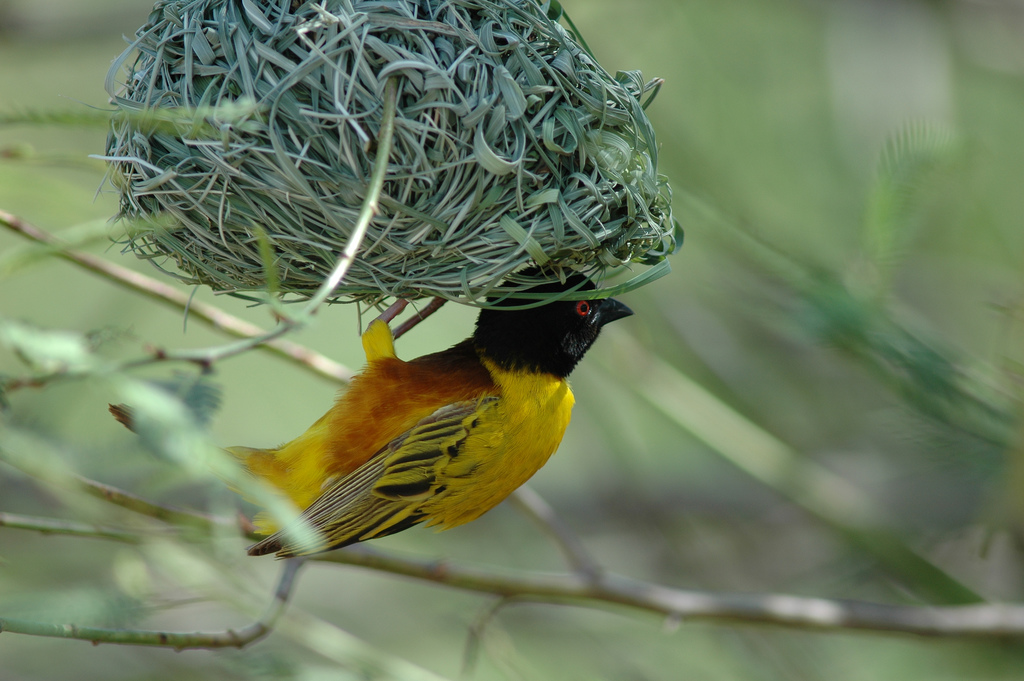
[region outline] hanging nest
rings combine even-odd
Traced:
[[[164,267],[173,262],[182,280],[237,294],[269,288],[302,299],[316,292],[347,244],[366,196],[381,124],[385,83],[394,78],[398,87],[394,138],[379,206],[349,272],[331,300],[376,302],[385,297],[439,296],[483,304],[486,293],[523,264],[542,265],[536,281],[516,277],[523,286],[561,276],[566,269],[591,273],[628,262],[655,263],[674,250],[677,240],[666,180],[658,174],[655,136],[640,101],[654,89],[634,71],[610,76],[569,31],[532,0],[321,0],[317,3],[286,0],[174,0],[157,2],[148,22],[110,70],[106,86],[118,108],[106,146],[111,180],[121,194],[121,217],[151,226],[131,232],[125,248]]]

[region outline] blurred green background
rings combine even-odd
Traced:
[[[650,0],[638,3],[584,0],[564,4],[607,70],[636,69],[667,81],[650,111],[686,238],[671,275],[624,298],[638,315],[610,328],[573,377],[578,406],[562,449],[532,482],[609,570],[671,586],[737,592],[775,592],[899,603],[942,603],[1023,598],[1020,407],[1024,358],[1024,191],[1024,6],[1015,1]],[[1014,679],[1024,678],[1024,648],[1017,644],[860,633],[822,634],[763,627],[668,622],[626,610],[514,602],[498,612],[483,635],[473,679],[757,680]],[[210,555],[252,588],[219,585],[262,607],[277,574],[274,561],[245,559],[242,540],[139,548],[0,528],[0,616],[107,626],[207,630],[249,621],[159,559],[176,551]],[[145,0],[0,0],[0,114],[105,108],[104,73],[151,8]],[[359,637],[377,650],[453,678],[459,675],[469,628],[493,599],[353,568],[312,564],[301,577],[294,604]],[[202,347],[225,340],[192,321],[52,258],[25,264],[23,239],[0,232],[0,314],[43,327],[93,333],[105,357],[138,357],[146,346]],[[169,503],[199,507],[233,503],[216,481],[198,481],[145,451],[106,414],[110,385],[98,379],[11,392],[3,423],[76,471]],[[242,651],[178,653],[0,634],[0,680],[364,678],[277,636]],[[0,208],[53,231],[114,215],[117,199],[102,184],[102,126],[0,125]],[[223,404],[209,428],[217,444],[268,446],[293,438],[328,408],[336,387],[258,352],[216,365]],[[375,544],[402,554],[535,570],[563,570],[557,550],[517,511],[505,504],[475,523],[441,535],[418,528]],[[0,511],[127,525],[130,514],[51,489],[0,462]],[[334,306],[294,339],[356,368],[361,363],[355,309]],[[398,344],[404,358],[440,349],[468,335],[475,312],[450,304]],[[196,296],[267,327],[269,312],[204,290]],[[88,249],[141,272],[156,272],[103,242]],[[0,349],[0,374],[27,373],[12,353]],[[692,384],[701,399],[678,403],[664,396]],[[741,425],[756,424],[755,438],[741,438]],[[139,374],[165,378],[172,369],[160,367]]]

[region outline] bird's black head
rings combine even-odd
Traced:
[[[603,325],[634,313],[628,307],[611,298],[594,300],[563,300],[528,309],[503,309],[530,303],[526,298],[509,298],[496,303],[497,308],[480,310],[473,341],[479,351],[503,368],[511,370],[519,369],[549,373],[563,378],[568,376],[597,338]],[[531,288],[523,293],[549,293],[566,291],[582,284],[579,290],[595,290],[594,284],[581,275],[573,275],[563,284],[557,282]]]

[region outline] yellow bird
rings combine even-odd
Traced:
[[[558,447],[569,422],[574,399],[566,378],[593,343],[604,325],[633,313],[628,307],[611,298],[599,300],[557,301],[529,309],[508,309],[531,301],[507,298],[494,309],[481,309],[473,336],[446,350],[406,362],[397,357],[390,327],[380,319],[370,323],[362,338],[367,363],[329,411],[300,436],[276,449],[228,448],[252,474],[271,482],[303,510],[300,518],[313,533],[279,531],[248,548],[249,555],[275,553],[279,557],[308,555],[395,533],[421,522],[447,529],[472,521],[502,501],[541,468]],[[594,290],[593,283],[576,274],[564,283],[535,287],[532,292],[557,292],[580,286],[580,290]],[[262,531],[272,531],[258,518]]]

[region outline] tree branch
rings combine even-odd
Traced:
[[[346,382],[354,375],[350,369],[310,349],[281,337],[290,331],[305,324],[341,282],[354,260],[370,222],[378,210],[378,202],[386,176],[393,137],[397,95],[396,79],[391,79],[386,86],[378,150],[365,200],[351,237],[331,273],[299,314],[292,319],[283,319],[276,329],[267,331],[205,303],[191,300],[189,296],[175,287],[96,257],[69,248],[57,237],[8,212],[0,210],[0,225],[36,242],[53,248],[56,255],[104,278],[180,310],[184,310],[212,327],[242,339],[238,342],[214,348],[185,351],[155,350],[154,357],[125,364],[125,369],[158,361],[176,360],[206,364],[235,355],[256,347],[265,349],[321,376],[337,382]],[[445,302],[436,298],[414,317],[403,324],[396,333],[397,338],[438,309]],[[46,377],[34,377],[8,383],[7,389],[43,384]]]
[[[398,326],[394,331],[393,335],[396,340],[416,326],[418,324],[431,315],[447,302],[444,298],[436,297],[429,302],[422,310],[419,310],[411,317]]]
[[[767,624],[824,631],[859,630],[937,636],[991,638],[1024,637],[1024,605],[988,604],[940,607],[892,605],[775,594],[723,593],[676,589],[606,573],[593,582],[580,575],[557,575],[537,573],[519,573],[462,566],[444,562],[416,560],[389,555],[363,547],[352,547],[313,557],[317,561],[359,566],[441,584],[460,589],[522,600],[587,605],[620,605],[685,620]]]
[[[38,243],[54,247],[56,255],[110,281],[179,310],[188,310],[189,317],[195,317],[215,329],[240,338],[252,338],[264,336],[267,332],[257,326],[201,301],[192,301],[187,293],[171,285],[94,256],[65,247],[59,238],[5,211],[0,211],[0,225]],[[346,382],[354,374],[351,370],[319,353],[286,339],[272,339],[259,347],[330,380],[337,382]]]
[[[512,603],[514,599],[503,597],[487,605],[478,615],[469,627],[466,642],[464,646],[460,678],[470,678],[475,671],[486,630],[498,615],[499,611]]]
[[[858,630],[937,636],[987,638],[1024,638],[1024,605],[992,603],[952,606],[926,606],[894,605],[775,594],[745,594],[676,589],[600,571],[594,577],[584,573],[562,575],[465,566],[442,561],[427,561],[391,555],[363,545],[311,556],[310,561],[356,566],[517,601],[577,604],[582,606],[615,605],[647,611],[676,619],[763,624],[827,631]],[[0,619],[0,627],[7,631],[73,638],[140,645],[162,645],[179,648],[244,645],[266,632],[254,633],[257,622],[244,629],[213,633],[173,634],[163,644],[162,632],[113,632],[105,630],[69,627]],[[125,508],[176,525],[209,528],[212,523],[236,525],[231,521],[187,510],[168,508],[94,481],[80,478],[86,491]]]
[[[36,636],[87,640],[96,645],[103,643],[172,648],[176,650],[199,649],[241,648],[267,635],[283,612],[290,597],[296,574],[304,561],[291,560],[285,563],[271,603],[263,617],[256,621],[239,629],[229,629],[217,632],[170,632],[139,630],[110,629],[69,624],[52,624],[16,619],[0,618],[0,633],[17,633]]]
[[[105,539],[135,544],[141,542],[142,538],[138,533],[120,528],[82,523],[66,520],[54,519],[0,512],[0,527],[5,527],[40,532],[44,534],[55,534]]]
[[[146,516],[163,521],[174,526],[210,531],[217,525],[238,526],[229,520],[216,517],[194,511],[176,508],[155,503],[123,490],[75,474],[72,479],[80,489],[86,493],[121,507]]]
[[[405,310],[409,303],[409,299],[398,299],[376,317],[387,324],[388,324]]]

